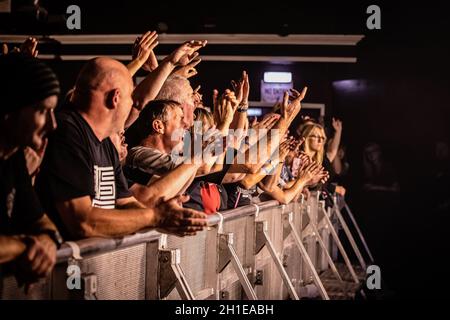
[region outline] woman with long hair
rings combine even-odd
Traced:
[[[326,148],[326,144],[327,138],[324,128],[319,123],[309,122],[302,127],[300,131],[300,137],[306,139],[302,147],[302,151],[311,159],[324,167],[331,175],[333,172],[332,168],[331,163],[336,156],[336,152],[334,152],[328,148]],[[329,183],[325,189],[331,193],[335,192],[343,196],[345,195],[345,189],[341,186],[337,185],[337,187]],[[329,178],[332,180],[332,177]]]

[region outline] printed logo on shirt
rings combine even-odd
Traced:
[[[94,164],[95,196],[92,203],[93,206],[108,209],[114,209],[115,207],[116,192],[115,187],[115,178],[114,169],[112,166],[106,167],[100,167]]]

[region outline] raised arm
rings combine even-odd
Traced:
[[[239,81],[232,81],[232,84],[238,104],[237,112],[235,113],[233,121],[230,127],[235,130],[244,128],[246,121],[248,121],[247,115],[247,111],[249,106],[249,97],[250,87],[248,74],[243,70],[242,77]]]
[[[329,161],[332,162],[335,158],[339,149],[340,141],[341,143],[342,127],[342,123],[339,119],[332,118],[332,125],[335,131],[334,137],[333,137],[328,145],[326,155]]]
[[[127,67],[132,77],[137,71],[146,64],[148,64],[148,60],[153,61],[153,65],[155,63],[152,59],[156,59],[153,50],[158,44],[157,38],[158,36],[156,32],[148,31],[140,37],[136,38],[136,39],[133,45],[132,60],[127,66]],[[157,60],[155,69],[158,65]]]
[[[176,66],[185,66],[195,59],[198,55],[197,51],[206,45],[206,41],[196,41],[192,40],[183,44],[163,60],[156,69],[149,74],[134,90],[132,95],[134,101],[132,109],[124,127],[127,128],[138,118],[140,112],[150,100],[154,100],[167,78],[173,71]]]
[[[229,171],[231,173],[240,172],[256,174],[272,154],[275,148],[280,145],[281,140],[287,132],[288,128],[301,109],[301,102],[306,95],[307,87],[305,87],[301,93],[294,89],[291,89],[291,95],[287,92],[285,92],[282,105],[281,106],[281,116],[275,124],[272,131],[266,137],[266,144],[257,143],[249,147],[245,152],[245,164],[240,164],[235,162],[231,167]],[[250,157],[256,155],[256,161]],[[264,151],[264,146],[266,147]]]

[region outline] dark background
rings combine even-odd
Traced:
[[[131,1],[41,1],[41,5],[48,10],[48,17],[40,22],[32,22],[27,14],[17,12],[11,15],[0,14],[0,32],[11,34],[94,34],[139,33],[155,29],[172,33],[264,33],[285,35],[290,34],[364,34],[365,38],[356,47],[357,63],[297,63],[281,65],[267,63],[203,62],[198,67],[199,75],[193,79],[193,87],[200,83],[208,104],[208,97],[213,88],[223,89],[229,86],[229,80],[238,77],[243,68],[249,72],[254,90],[250,100],[259,100],[259,84],[263,71],[293,71],[295,87],[310,86],[305,102],[326,103],[327,125],[332,115],[342,119],[344,124],[343,139],[351,167],[350,176],[347,182],[348,200],[368,239],[387,285],[394,297],[436,298],[446,296],[446,287],[449,283],[445,261],[449,252],[449,211],[437,209],[437,203],[449,197],[447,185],[436,185],[436,168],[435,145],[437,141],[450,142],[450,67],[450,18],[444,2],[427,3],[421,6],[415,2],[382,3],[378,1],[355,4],[297,1],[293,4],[278,1],[260,4],[244,4],[237,2],[179,3],[173,2]],[[398,174],[401,191],[396,199],[373,199],[362,193],[362,148],[369,142],[380,143],[387,160],[392,163]],[[53,61],[52,65],[58,73],[65,90],[70,88],[82,63]],[[82,11],[82,31],[69,31],[65,27],[64,16],[65,10],[69,4],[79,4]],[[366,9],[369,4],[378,4],[381,9],[381,30],[367,30],[366,25]],[[16,10],[28,1],[16,1],[12,9]]]

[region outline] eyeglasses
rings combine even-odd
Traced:
[[[326,137],[314,135],[310,135],[310,136],[307,137],[309,138],[313,138],[319,140],[323,140],[324,142],[325,138]]]

